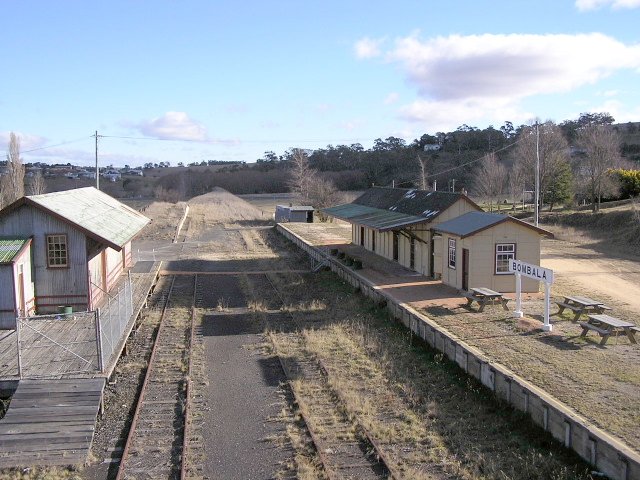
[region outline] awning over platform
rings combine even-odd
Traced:
[[[424,222],[428,222],[431,219],[420,216],[410,215],[393,211],[380,209],[352,203],[340,205],[324,209],[323,212],[334,217],[348,222],[363,225],[381,231],[386,231],[400,228]]]

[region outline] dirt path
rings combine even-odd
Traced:
[[[636,260],[608,256],[589,247],[588,245],[561,240],[543,240],[541,261],[542,266],[553,269],[556,274],[556,283],[553,290],[562,294],[572,292],[576,294],[581,293],[602,299],[611,304],[614,309],[622,308],[630,311],[637,315],[640,311],[640,262]]]

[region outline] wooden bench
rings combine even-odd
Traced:
[[[478,303],[479,307],[478,312],[482,312],[487,304],[495,305],[499,304],[503,306],[504,310],[508,310],[507,302],[511,299],[500,296],[502,297],[491,298],[477,295],[471,292],[463,292],[463,296],[467,298],[467,302],[466,306],[470,308],[474,301]]]
[[[590,323],[586,322],[579,322],[579,325],[583,328],[582,332],[580,336],[585,337],[589,330],[594,331],[599,334],[602,338],[600,345],[605,345],[611,333],[610,331],[599,327]]]
[[[559,309],[556,315],[562,315],[565,309],[569,309],[574,312],[574,321],[577,321],[582,314],[595,313],[603,313],[607,310],[612,310],[612,308],[605,305],[601,305],[589,307],[586,307],[582,305],[578,305],[560,301],[554,302],[558,305]]]

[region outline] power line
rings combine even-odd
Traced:
[[[85,140],[89,138],[93,138],[93,136],[88,136],[86,137],[82,137],[77,139],[64,142],[56,144],[48,145],[27,150],[23,150],[20,152],[21,154],[48,149],[66,145],[79,142]]]

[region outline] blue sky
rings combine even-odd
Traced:
[[[253,162],[269,149],[279,154],[292,147],[313,148],[357,142],[370,149],[375,138],[400,137],[409,142],[425,133],[453,130],[464,123],[481,128],[510,121],[518,125],[536,118],[559,121],[577,118],[581,112],[610,112],[618,122],[640,121],[640,0],[518,0],[380,1],[376,0],[268,1],[47,1],[22,0],[2,2],[3,23],[0,29],[3,67],[0,82],[0,152],[5,151],[10,131],[20,136],[24,162],[41,161],[93,165],[95,156],[94,131],[104,136],[99,143],[100,165],[141,165],[147,162],[191,163],[210,159]]]

